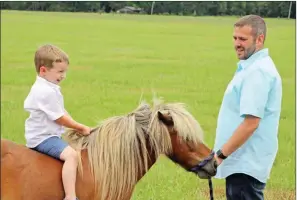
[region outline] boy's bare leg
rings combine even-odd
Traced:
[[[61,160],[63,160],[65,161],[62,169],[62,178],[65,194],[65,200],[75,200],[76,198],[76,194],[75,187],[77,171],[78,163],[78,158],[77,154],[75,150],[69,146],[67,146],[61,154],[60,156]]]

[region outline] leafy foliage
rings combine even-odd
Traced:
[[[206,15],[211,16],[236,15],[239,16],[249,14],[257,14],[263,17],[279,17],[281,18],[288,17],[291,3],[292,3],[291,8],[290,18],[296,18],[296,2],[284,1],[259,2],[253,1],[245,2],[241,1],[213,2],[195,2],[161,1],[157,1],[154,5],[153,13],[155,14],[204,16]],[[131,6],[141,8],[144,14],[150,14],[152,5],[153,2],[135,1],[115,1],[93,2],[84,1],[72,2],[70,1],[54,2],[20,2],[8,1],[6,2],[1,2],[1,9],[12,10],[23,10],[46,11],[80,12],[108,12],[106,13],[114,12],[126,6]]]

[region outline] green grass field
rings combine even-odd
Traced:
[[[24,143],[24,121],[28,115],[23,108],[23,102],[31,87],[36,77],[33,61],[35,49],[45,43],[52,43],[64,49],[70,55],[70,67],[66,80],[61,84],[66,107],[74,119],[91,126],[95,126],[99,120],[112,116],[125,114],[136,108],[142,93],[144,98],[150,101],[152,97],[152,90],[167,101],[184,102],[189,106],[190,110],[200,123],[205,133],[205,141],[211,148],[214,142],[217,116],[225,88],[235,72],[237,61],[232,42],[233,23],[236,17],[189,17],[167,16],[147,16],[100,14],[68,13],[54,13],[1,11],[1,137],[9,139],[19,143]],[[265,193],[267,200],[295,200],[295,36],[295,20],[279,19],[267,19],[268,30],[266,44],[283,79],[283,100],[279,134],[279,151]],[[209,198],[207,180],[200,180],[192,174],[188,173],[163,156],[158,161],[137,186],[132,200],[205,200]],[[216,200],[224,200],[224,180],[214,180],[214,194]]]

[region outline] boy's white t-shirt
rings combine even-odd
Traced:
[[[53,121],[63,116],[66,112],[64,108],[64,102],[63,97],[60,90],[60,86],[50,82],[45,79],[41,77],[37,76],[37,78],[24,102],[24,109],[30,113],[30,115],[25,122],[25,130],[26,146],[30,148],[34,148],[46,139],[50,137],[55,136],[61,137],[61,136],[64,131],[64,127]]]

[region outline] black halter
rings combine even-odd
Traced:
[[[188,170],[188,171],[196,173],[210,161],[212,160],[214,156],[214,152],[212,150],[212,153],[206,158],[201,162],[195,166]]]

